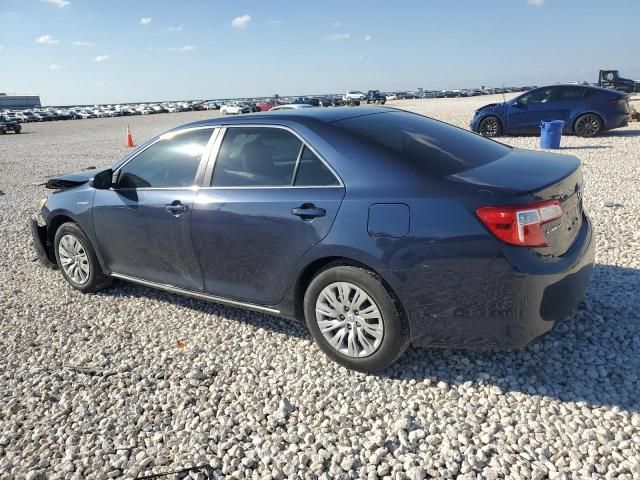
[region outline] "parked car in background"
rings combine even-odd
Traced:
[[[224,115],[235,114],[250,113],[251,109],[246,105],[238,103],[225,103],[220,108],[220,113]]]
[[[350,100],[355,100],[360,101],[365,100],[366,96],[363,92],[359,91],[349,91],[343,96],[343,100],[349,101]]]
[[[332,359],[351,369],[367,372],[378,371],[395,361],[409,345],[488,348],[525,346],[572,312],[582,297],[592,274],[595,241],[590,220],[584,213],[581,163],[576,157],[516,149],[421,115],[379,107],[326,109],[307,106],[290,111],[202,121],[179,127],[155,138],[106,169],[85,171],[50,179],[46,186],[57,191],[44,200],[31,225],[34,246],[42,263],[57,266],[68,283],[80,292],[95,292],[108,286],[114,278],[189,296],[299,320],[306,325],[321,349]]]
[[[11,131],[17,134],[21,133],[21,126],[18,122],[7,117],[3,115],[0,115],[0,134],[5,134]]]
[[[375,103],[376,104],[380,104],[384,105],[385,104],[387,99],[385,95],[384,95],[378,90],[369,90],[366,96],[366,100],[367,104]]]
[[[495,137],[504,134],[524,134],[539,133],[541,121],[560,120],[565,122],[563,132],[585,137],[593,137],[604,131],[626,126],[629,120],[630,112],[627,94],[603,88],[580,85],[554,85],[534,89],[506,102],[486,105],[475,111],[470,125],[472,130],[488,137]]]

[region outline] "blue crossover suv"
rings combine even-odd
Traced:
[[[564,133],[571,133],[584,137],[593,137],[604,131],[626,126],[629,122],[630,112],[627,94],[603,88],[579,85],[554,85],[531,90],[509,101],[491,104],[482,107],[475,112],[471,122],[471,129],[487,137],[495,137],[504,134],[524,134],[539,133],[541,121],[560,120],[564,121]]]
[[[202,299],[303,321],[322,350],[332,359],[352,369],[369,372],[388,366],[410,345],[458,347],[524,346],[570,313],[582,297],[592,272],[594,249],[592,226],[583,209],[583,181],[580,162],[574,157],[515,149],[423,116],[384,107],[284,110],[204,121],[179,127],[156,137],[108,168],[65,175],[50,180],[46,186],[53,190],[31,222],[34,243],[42,263],[58,268],[71,286],[82,292],[96,292],[118,279]]]

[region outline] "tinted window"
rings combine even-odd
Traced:
[[[308,148],[304,147],[298,168],[295,181],[295,186],[328,186],[339,185],[338,180],[323,162]]]
[[[534,90],[522,96],[518,101],[519,104],[527,105],[534,104],[546,103],[550,101],[550,99],[552,88],[552,87]]]
[[[145,150],[124,166],[120,172],[118,183],[119,188],[150,188],[187,187],[193,185],[198,167],[202,156],[213,129],[201,129],[184,133],[172,138],[161,140]]]
[[[241,128],[229,128],[226,133],[215,164],[212,182],[212,186],[291,186],[296,163],[303,143],[293,134],[283,129],[277,128],[243,127]]]
[[[552,101],[572,101],[582,99],[583,95],[584,89],[580,87],[566,86],[560,87],[555,87],[553,91],[552,97]]]
[[[429,118],[404,112],[391,112],[387,113],[360,116],[332,123],[337,128],[371,144],[381,147],[408,163],[430,174],[447,176],[489,163],[509,153],[511,149],[504,145],[484,138],[475,134]]]

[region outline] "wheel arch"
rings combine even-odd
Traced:
[[[607,130],[607,125],[603,115],[596,111],[589,110],[591,111],[583,111],[576,115],[571,123],[571,133],[576,133],[576,124],[578,119],[583,116],[589,114],[595,115],[599,118],[602,123],[602,131]]]
[[[406,312],[402,304],[396,291],[385,276],[381,272],[367,264],[349,257],[341,256],[324,256],[326,257],[316,258],[305,266],[298,276],[293,289],[293,297],[295,317],[303,323],[306,323],[304,312],[304,295],[310,283],[317,274],[328,266],[334,264],[337,266],[341,265],[358,267],[370,271],[379,277],[393,299],[402,315],[407,318]]]

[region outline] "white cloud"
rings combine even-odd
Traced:
[[[105,82],[103,81],[101,81],[95,85],[99,88],[103,88],[105,86]]]
[[[171,51],[184,52],[196,50],[197,47],[192,45],[184,45],[186,46],[178,47],[173,47],[170,49]]]
[[[240,29],[242,29],[246,28],[249,24],[251,20],[251,16],[247,14],[240,16],[233,19],[231,23],[232,27]]]
[[[365,41],[370,41],[372,38],[372,36],[370,35],[366,35],[364,38]]]
[[[268,20],[267,23],[273,27],[271,28],[278,28],[285,22],[282,20],[277,19],[279,20]]]
[[[142,17],[139,22],[142,25],[146,25],[150,23],[151,23],[152,19],[151,17]]]
[[[50,69],[48,70],[59,70],[61,67],[59,65],[55,64],[51,64],[48,68]]]
[[[361,57],[360,55],[357,59],[358,61],[362,61],[366,60],[366,57],[361,55]]]
[[[545,1],[546,0],[527,0],[527,5],[536,7],[540,7],[544,5]]]
[[[102,62],[107,60],[110,58],[110,54],[104,54],[106,55],[101,55],[97,56],[92,60],[95,62]]]
[[[179,32],[183,31],[183,25],[181,24],[177,26],[172,26],[168,27],[167,31],[172,32]]]
[[[50,35],[46,34],[48,35],[43,35],[37,38],[35,42],[42,44],[57,44],[60,42],[59,41],[55,39]]]
[[[331,41],[336,41],[347,40],[351,38],[351,34],[349,33],[336,33],[332,34],[325,35],[325,39]]]
[[[70,2],[66,0],[41,0],[41,2],[48,3],[57,6],[58,8],[62,8],[67,6],[71,3]]]
[[[4,46],[2,45],[0,45],[0,51],[1,53],[4,48]]]
[[[340,21],[336,21],[333,23],[333,27],[336,28],[340,27],[344,24]]]
[[[92,42],[80,41],[76,41],[72,43],[76,46],[91,47],[95,45],[96,44]]]

